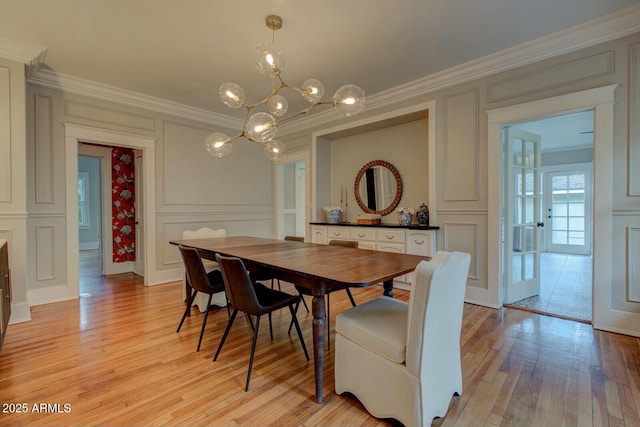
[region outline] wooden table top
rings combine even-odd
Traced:
[[[215,253],[237,257],[257,266],[277,271],[278,275],[285,280],[288,275],[295,275],[296,284],[311,286],[313,282],[321,281],[326,283],[347,286],[366,286],[388,280],[413,271],[419,262],[431,258],[422,256],[332,246],[302,242],[243,236],[230,236],[226,237],[184,240],[172,240],[172,244],[197,248],[202,258],[215,259]]]

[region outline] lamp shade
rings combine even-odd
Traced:
[[[258,142],[267,142],[272,140],[275,136],[277,132],[277,126],[274,117],[267,113],[260,112],[252,115],[247,122],[245,130],[246,135],[251,139]]]
[[[350,116],[359,112],[364,108],[365,98],[365,93],[358,85],[349,84],[341,87],[336,91],[333,97],[333,104],[335,109],[341,114],[345,116]]]
[[[234,109],[238,108],[244,105],[245,99],[245,94],[242,88],[238,85],[234,83],[226,83],[220,86],[219,95],[223,102],[228,106]]]
[[[229,154],[232,148],[231,138],[227,135],[223,133],[219,132],[214,132],[207,138],[205,142],[205,146],[210,155],[217,157],[223,157]]]

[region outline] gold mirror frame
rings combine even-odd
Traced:
[[[354,190],[355,198],[360,208],[367,213],[379,214],[384,216],[392,212],[398,205],[402,196],[403,186],[401,177],[397,169],[391,163],[381,160],[375,160],[365,164],[359,171],[355,179]],[[380,166],[389,170],[393,175],[396,181],[397,189],[394,199],[389,206],[382,210],[374,210],[368,207],[361,198],[359,192],[360,180],[368,169],[375,166]]]

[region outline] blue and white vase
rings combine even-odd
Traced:
[[[408,226],[411,224],[412,220],[412,214],[410,213],[398,213],[398,221],[400,225],[404,226]]]
[[[341,215],[341,212],[337,210],[331,210],[333,211],[329,211],[326,213],[327,221],[328,223],[335,224],[339,223]]]

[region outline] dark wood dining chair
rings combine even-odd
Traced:
[[[220,270],[214,270],[207,273],[197,249],[179,246],[179,250],[185,266],[186,280],[192,291],[188,298],[187,305],[184,313],[176,331],[179,332],[184,322],[185,318],[189,315],[192,304],[198,292],[209,295],[208,302],[206,307],[210,307],[213,294],[220,292],[225,292],[224,282]],[[208,317],[209,309],[205,310],[198,343],[197,348],[199,352],[205,328]],[[227,307],[228,315],[230,312],[229,307],[227,303]]]
[[[273,331],[271,325],[271,313],[282,308],[288,307],[307,361],[309,357],[295,312],[294,307],[300,301],[300,297],[296,295],[291,295],[268,287],[259,283],[253,283],[242,260],[235,257],[227,257],[216,253],[216,259],[220,267],[228,299],[234,308],[213,360],[216,361],[237,315],[238,310],[250,316],[257,316],[253,330],[253,339],[245,388],[245,392],[248,390],[261,318],[266,313],[269,317],[271,339],[273,339]]]
[[[330,335],[330,293],[343,289],[345,290],[353,307],[355,307],[356,303],[349,288],[328,288],[326,291],[326,312],[327,334],[328,338]],[[358,241],[338,240],[330,240],[328,245],[333,246],[337,246],[353,248],[358,248]],[[295,287],[299,294],[301,300],[307,308],[303,295],[312,296],[311,289],[296,285]],[[330,339],[327,339],[328,348],[330,351]],[[298,303],[295,308],[296,314],[299,307]],[[293,325],[290,323],[289,332],[290,332]]]

